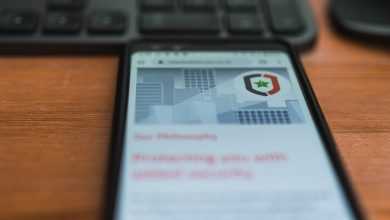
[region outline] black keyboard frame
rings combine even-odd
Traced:
[[[138,25],[140,13],[141,13],[137,0],[110,0],[108,4],[106,0],[86,0],[87,4],[82,13],[84,17],[96,11],[107,10],[120,11],[127,16],[127,28],[122,34],[89,34],[85,27],[78,34],[48,34],[44,33],[42,24],[47,14],[47,10],[46,0],[2,0],[0,3],[0,13],[4,10],[31,10],[39,14],[39,25],[36,31],[31,34],[27,34],[0,32],[0,47],[13,48],[22,48],[31,47],[56,49],[57,48],[72,48],[77,49],[83,47],[93,50],[97,48],[94,47],[108,48],[126,44],[131,41],[137,39],[162,39],[166,38],[179,37],[178,35],[168,35],[156,34],[148,35],[140,33]],[[232,35],[226,30],[225,17],[220,21],[222,26],[224,26],[223,30],[217,35],[207,35],[179,34],[182,39],[199,38],[206,38],[227,39],[244,40],[281,38],[288,41],[296,48],[300,50],[309,49],[316,40],[317,30],[313,14],[307,0],[290,0],[297,1],[299,10],[301,12],[304,28],[302,32],[290,35],[282,35],[272,34],[269,26],[265,27],[265,32],[261,35]],[[221,5],[217,10],[220,16],[224,9]],[[223,0],[217,0],[220,6]],[[84,19],[84,26],[86,22]]]

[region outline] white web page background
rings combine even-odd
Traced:
[[[336,219],[343,220],[352,219],[318,133],[313,123],[288,56],[284,53],[270,52],[237,53],[199,52],[180,54],[161,52],[148,53],[138,52],[132,56],[131,79],[127,125],[123,157],[116,219],[158,220],[187,219],[273,219]],[[230,68],[286,68],[291,82],[291,89],[300,104],[305,123],[287,125],[152,125],[135,124],[136,85],[139,68],[157,68]]]

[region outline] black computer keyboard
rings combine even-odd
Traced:
[[[316,36],[316,27],[307,0],[137,0],[1,0],[0,5],[0,45],[14,46],[30,44],[45,45],[116,45],[125,43],[137,38],[162,38],[166,37],[199,38],[241,38],[245,39],[278,37],[286,39],[299,48],[309,48]]]

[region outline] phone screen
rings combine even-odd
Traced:
[[[227,220],[240,219],[245,220],[274,219],[327,220],[331,219],[344,220],[355,219],[319,132],[310,112],[290,58],[286,51],[261,51],[135,51],[131,56],[130,80],[127,117],[116,209],[114,215],[116,220],[173,220],[177,219],[196,220]]]

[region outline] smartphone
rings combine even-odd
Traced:
[[[335,145],[301,64],[288,44],[277,41],[201,41],[168,40],[133,42],[123,54],[123,71],[119,81],[113,154],[109,180],[108,220],[174,220],[178,219],[195,220],[257,220],[261,219],[274,220],[298,219],[303,220],[359,220],[363,218],[337,153]]]

